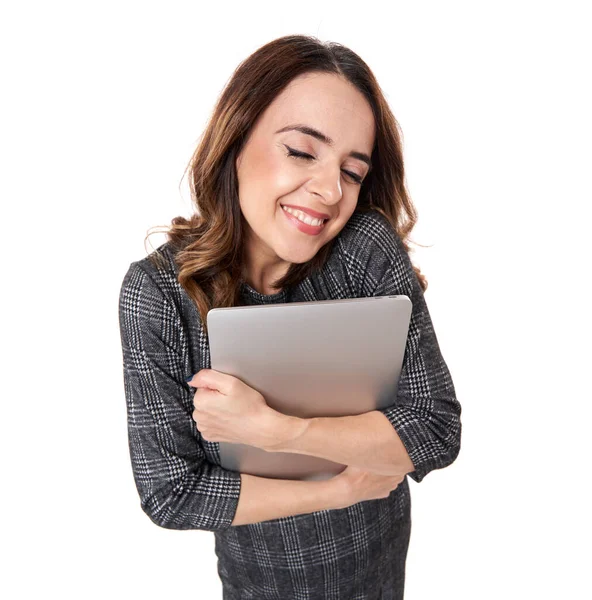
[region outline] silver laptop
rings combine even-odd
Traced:
[[[410,299],[404,295],[258,305],[211,309],[208,313],[207,320],[211,360],[211,368],[237,377],[261,393],[270,407],[284,414],[303,418],[357,415],[394,404],[405,350],[412,305]],[[226,469],[264,477],[301,480],[325,480],[344,470],[345,465],[314,456],[282,452],[269,452],[248,445],[219,442],[221,465]]]

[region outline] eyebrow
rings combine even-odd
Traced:
[[[313,127],[301,124],[294,124],[282,128],[275,132],[277,134],[294,130],[313,137],[321,142],[330,146],[334,146],[334,140]],[[357,151],[351,151],[348,156],[363,161],[369,168],[369,173],[372,168],[371,160],[369,156],[365,153]]]

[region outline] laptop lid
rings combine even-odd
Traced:
[[[208,312],[207,319],[211,361],[211,368],[237,377],[261,393],[270,407],[282,413],[303,418],[357,415],[394,404],[403,361],[412,306],[408,296],[397,295],[320,301],[254,305],[213,309]],[[346,466],[318,457],[291,453],[269,452],[248,445],[219,442],[221,465],[227,469],[265,477],[310,480],[327,479],[342,471]]]

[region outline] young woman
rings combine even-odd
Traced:
[[[253,598],[373,600],[402,598],[411,522],[407,473],[418,483],[431,471],[452,464],[460,450],[461,410],[448,368],[441,355],[424,296],[426,280],[409,260],[407,238],[417,219],[405,186],[402,151],[398,126],[369,67],[348,47],[294,34],[267,43],[240,64],[222,94],[189,166],[195,215],[173,219],[166,242],[149,256],[131,264],[122,283],[119,306],[131,459],[142,508],[155,523],[165,528],[213,531],[225,600]],[[302,419],[280,414],[267,406],[262,395],[238,379],[211,369],[205,315],[214,307],[375,296],[405,293],[414,303],[397,397],[388,408],[350,417]],[[278,480],[225,470],[220,466],[219,441],[251,444],[266,450],[312,454],[346,465],[341,473],[327,481]]]

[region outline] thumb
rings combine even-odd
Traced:
[[[202,369],[194,375],[189,385],[200,388],[205,388],[217,390],[224,394],[228,386],[230,376],[212,369]]]

